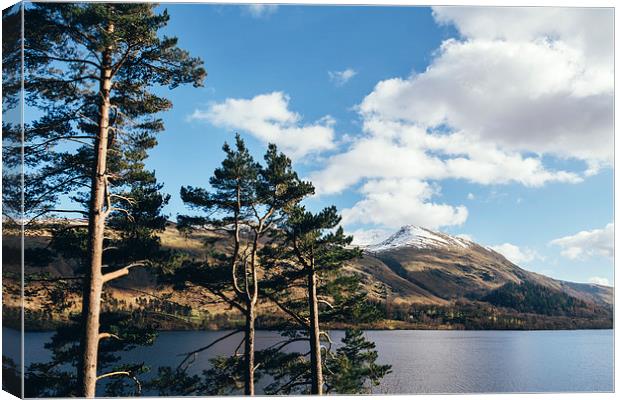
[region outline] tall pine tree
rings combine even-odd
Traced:
[[[324,377],[324,369],[335,357],[331,349],[333,343],[328,332],[321,328],[321,323],[342,323],[354,325],[379,319],[379,311],[366,301],[365,291],[356,276],[342,272],[346,262],[361,256],[359,249],[350,246],[353,238],[345,235],[339,224],[341,219],[334,206],[328,207],[317,213],[308,212],[303,206],[297,205],[290,208],[275,232],[279,238],[270,246],[265,246],[262,251],[263,262],[268,272],[264,287],[265,295],[283,310],[297,326],[296,330],[284,333],[292,338],[282,344],[306,339],[309,343],[309,363],[304,359],[287,357],[289,361],[289,370],[305,371],[302,367],[294,364],[307,364],[308,372],[295,374],[276,366],[277,381],[268,388],[276,393],[291,393],[295,389],[308,387],[311,394],[323,394],[325,390],[334,391],[334,382],[340,379],[341,371],[328,368],[328,376]],[[377,376],[379,380],[390,368],[370,363],[378,371],[387,371]],[[285,377],[290,378],[286,384],[278,386]],[[356,393],[356,391],[347,391],[339,393]],[[324,341],[328,346],[321,346]]]
[[[101,301],[104,284],[128,273],[131,267],[147,265],[140,251],[149,249],[157,240],[152,234],[162,222],[150,212],[142,209],[162,200],[152,173],[143,168],[147,150],[156,145],[155,134],[163,130],[163,124],[156,114],[171,108],[170,101],[153,93],[150,89],[155,86],[174,88],[183,84],[201,85],[206,74],[201,61],[177,47],[177,39],[157,35],[170,19],[167,12],[158,13],[153,4],[89,3],[36,3],[26,8],[24,53],[26,70],[25,85],[27,105],[41,111],[42,117],[29,123],[25,133],[24,156],[31,167],[25,177],[25,209],[32,222],[38,217],[68,213],[82,214],[89,222],[85,233],[86,263],[82,305],[83,330],[80,351],[78,396],[93,397],[98,379],[112,374],[97,375],[100,340],[109,340],[116,335],[100,330]],[[70,195],[77,207],[61,210],[55,206],[62,194]],[[124,371],[115,371],[113,375],[122,375]],[[117,233],[111,234],[111,224]],[[121,222],[126,217],[131,223]]]
[[[226,143],[223,148],[226,158],[210,179],[211,192],[201,188],[185,187],[181,188],[181,196],[185,203],[201,212],[200,216],[179,216],[180,229],[206,229],[224,232],[228,237],[229,245],[224,252],[206,263],[187,263],[177,271],[176,280],[202,286],[242,313],[245,319],[244,338],[243,386],[245,394],[253,396],[256,370],[255,353],[255,322],[260,290],[261,265],[258,253],[273,228],[287,209],[315,190],[310,184],[301,181],[292,169],[290,159],[278,152],[275,145],[270,145],[266,153],[264,166],[254,161],[242,139],[237,134],[235,150]]]

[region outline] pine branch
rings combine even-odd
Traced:
[[[71,136],[63,136],[52,138],[43,142],[35,144],[24,146],[24,150],[28,149],[30,151],[35,149],[39,147],[47,145],[55,141],[65,140],[69,140],[69,141],[77,139],[89,139],[93,140],[97,138],[95,136],[79,135],[73,135]]]
[[[223,300],[228,304],[234,307],[239,310],[243,313],[247,313],[247,310],[241,305],[227,296],[221,291],[215,289],[211,289],[207,287],[207,291],[208,290],[219,297]]]
[[[100,70],[102,68],[101,65],[92,61],[87,59],[71,58],[60,57],[52,56],[48,54],[44,53],[40,50],[36,49],[30,49],[35,51],[42,52],[38,57],[46,59],[51,61],[55,61],[71,63],[78,63],[82,64],[82,63],[91,65],[95,67]]]
[[[23,226],[27,226],[34,222],[34,220],[48,213],[56,212],[59,213],[79,213],[83,215],[88,216],[88,212],[80,210],[75,210],[53,209],[47,209],[37,214],[33,217],[31,218],[29,222],[28,222]]]
[[[308,341],[311,339],[308,337],[303,337],[299,338],[295,338],[279,342],[267,348],[266,350],[269,350],[274,349],[279,352],[280,351],[285,347],[292,343],[297,342],[304,341]]]
[[[277,300],[274,296],[268,295],[266,296],[272,301],[283,311],[289,315],[305,329],[309,329],[310,328],[310,324],[309,320],[303,318],[296,313],[287,308],[286,306]]]
[[[234,355],[236,356],[240,356],[242,355],[238,353],[239,350],[245,341],[245,337],[244,335],[236,348],[235,347]]]
[[[210,348],[216,344],[236,334],[243,332],[243,329],[238,329],[223,336],[215,340],[206,346],[200,348],[190,352],[186,353],[179,354],[179,356],[185,355],[185,357],[180,363],[177,367],[177,371],[180,371],[181,369],[186,370],[188,367],[182,368],[185,363],[190,359],[191,356],[195,358],[196,354],[197,354]]]
[[[38,198],[34,199],[32,205],[36,206],[37,205],[38,205],[44,201],[46,196],[53,193],[54,192],[58,189],[70,183],[73,183],[74,181],[88,178],[88,176],[83,175],[81,176],[75,177],[68,179],[53,187],[37,197]]]
[[[307,371],[304,370],[296,375],[286,383],[273,391],[272,390],[272,394],[277,394],[284,390],[288,390],[295,386],[299,386],[301,384],[310,384],[305,382],[306,381],[302,382],[295,383],[295,381],[305,374]]]

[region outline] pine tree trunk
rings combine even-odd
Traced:
[[[320,330],[318,314],[318,301],[316,291],[317,278],[313,266],[310,266],[308,274],[308,299],[310,315],[310,330],[309,334],[310,338],[310,347],[311,375],[312,379],[311,390],[311,394],[322,395],[323,383],[322,364],[320,342]]]
[[[254,357],[255,324],[255,302],[250,299],[246,304],[247,310],[246,319],[245,342],[245,394],[253,396],[254,394],[254,366],[255,362]]]
[[[99,129],[95,143],[95,166],[92,179],[89,215],[88,246],[88,272],[83,294],[82,309],[84,328],[82,342],[82,359],[79,373],[80,381],[80,396],[91,398],[95,396],[97,377],[97,366],[101,301],[103,287],[102,260],[106,217],[104,208],[106,192],[106,168],[107,161],[111,79],[112,72],[110,48],[103,52],[100,82],[101,102],[99,108]],[[113,32],[114,28],[111,23],[108,27],[109,33]]]

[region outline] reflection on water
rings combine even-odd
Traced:
[[[381,393],[451,393],[520,392],[613,391],[613,330],[582,330],[578,331],[367,331],[367,338],[375,342],[379,353],[379,363],[391,363],[393,371],[374,392]],[[202,346],[221,336],[223,332],[162,332],[153,347],[137,348],[123,355],[123,361],[144,361],[154,369],[160,366],[176,366],[180,359],[179,354]],[[52,334],[47,332],[37,333],[26,333],[25,343],[26,347],[25,358],[26,364],[47,360],[51,355],[42,347]],[[209,366],[208,359],[214,356],[230,354],[240,341],[240,335],[219,343],[200,356],[192,366],[195,373]],[[257,334],[257,348],[263,348],[280,340],[278,333],[259,330]],[[305,343],[294,343],[288,348],[299,351],[305,350]],[[332,338],[337,342],[343,336],[343,332],[332,332]],[[4,335],[20,335],[15,331],[4,329]]]

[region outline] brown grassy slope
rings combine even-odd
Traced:
[[[410,304],[446,305],[456,300],[465,301],[469,298],[480,296],[509,282],[530,281],[565,293],[582,300],[608,306],[613,303],[613,289],[604,286],[560,281],[521,269],[496,252],[475,244],[467,248],[457,246],[431,249],[399,248],[373,254],[365,254],[363,258],[349,263],[345,269],[361,276],[370,298],[380,300],[388,293],[392,302]],[[107,290],[111,296],[129,303],[149,294],[159,296],[169,293],[171,301],[189,305],[198,310],[204,309],[212,314],[222,314],[231,312],[225,305],[213,304],[215,298],[204,289],[194,288],[181,292],[175,292],[169,287],[157,287],[155,274],[147,269],[135,269],[126,277],[114,282]],[[216,245],[221,251],[226,245],[225,237],[209,232],[201,232],[185,235],[178,231],[175,224],[171,223],[160,236],[164,248],[183,251],[198,259],[203,259],[208,256],[204,244],[206,239],[218,237]],[[53,276],[72,276],[77,266],[73,263],[57,258],[52,264],[41,267],[27,265],[27,273],[45,272]],[[3,262],[4,271],[19,272],[19,264],[6,255],[14,253],[19,244],[19,237],[4,237],[3,244],[5,254]],[[49,242],[49,235],[44,232],[26,239],[26,247],[43,247]],[[26,305],[36,308],[38,301],[30,298]],[[5,304],[17,301],[4,295]]]
[[[613,288],[599,285],[567,282],[554,279],[522,269],[509,261],[501,255],[485,247],[474,244],[468,248],[454,246],[439,248],[421,249],[410,247],[404,247],[366,255],[367,260],[362,264],[375,266],[371,272],[365,267],[360,268],[363,272],[381,279],[386,275],[386,281],[390,286],[398,287],[399,280],[390,275],[372,273],[388,268],[399,278],[413,285],[401,288],[398,292],[405,296],[414,296],[421,300],[425,298],[442,301],[478,297],[509,282],[519,283],[526,281],[557,290],[582,300],[606,306],[613,304]]]

